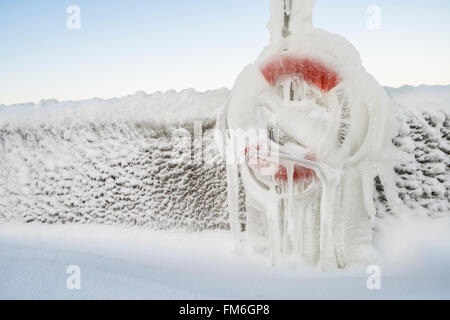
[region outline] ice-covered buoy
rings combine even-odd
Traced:
[[[270,252],[274,264],[287,260],[293,265],[304,263],[316,264],[324,269],[334,266],[343,267],[368,261],[371,255],[372,222],[376,214],[373,196],[375,178],[382,180],[393,211],[399,202],[393,188],[392,175],[394,147],[391,142],[397,132],[397,123],[391,111],[389,99],[380,85],[362,66],[358,51],[342,37],[313,27],[312,14],[315,0],[271,0],[271,13],[268,25],[271,36],[270,43],[254,63],[246,67],[237,78],[229,101],[217,122],[227,134],[227,151],[228,199],[231,223],[237,249],[242,250],[243,243],[247,243],[257,251]],[[242,228],[239,217],[239,178],[243,183],[246,200],[246,226]]]

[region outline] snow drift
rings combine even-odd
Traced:
[[[227,300],[246,299],[449,299],[450,237],[450,219],[423,219],[386,219],[382,229],[376,233],[375,245],[384,254],[376,263],[382,268],[382,290],[368,290],[366,266],[324,273],[311,268],[302,268],[300,272],[287,267],[271,268],[269,261],[251,253],[241,256],[234,254],[231,233],[226,231],[211,231],[196,233],[150,231],[145,229],[98,225],[42,225],[11,223],[0,225],[0,299],[223,299]],[[74,264],[81,268],[82,280],[82,290],[67,290],[67,267]]]

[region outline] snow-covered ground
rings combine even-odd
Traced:
[[[0,226],[0,299],[28,298],[33,299],[243,299],[450,299],[450,219],[411,219],[405,220],[391,219],[378,231],[375,241],[377,249],[383,253],[378,262],[382,273],[381,290],[368,290],[366,284],[368,276],[365,266],[348,270],[332,270],[325,274],[305,266],[295,270],[285,267],[271,268],[269,259],[249,253],[239,257],[233,252],[231,234],[226,231],[208,231],[200,233],[181,233],[157,232],[146,229],[85,225],[48,225],[7,223]],[[68,290],[66,284],[68,276],[67,267],[75,264],[81,268],[81,290]]]

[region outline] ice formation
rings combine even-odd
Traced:
[[[292,196],[291,208],[315,214],[303,216],[304,233],[300,233],[292,218],[288,223],[289,237],[283,237],[283,230],[278,231],[281,249],[275,253],[278,260],[287,255],[292,263],[306,261],[317,264],[320,257],[320,218],[318,205],[322,193],[320,176],[338,171],[342,175],[335,194],[342,205],[332,212],[333,239],[339,238],[345,263],[356,263],[365,259],[369,251],[372,229],[384,223],[383,216],[397,214],[402,202],[417,214],[424,213],[431,217],[448,216],[450,209],[450,86],[386,88],[389,99],[375,81],[361,67],[358,54],[343,38],[312,28],[310,21],[311,11],[303,11],[302,20],[290,18],[300,31],[285,38],[276,25],[284,27],[284,20],[273,14],[271,20],[272,41],[255,64],[248,67],[240,76],[232,93],[226,89],[199,93],[194,90],[149,94],[141,92],[126,97],[106,100],[97,99],[75,102],[44,101],[40,103],[9,106],[0,105],[0,223],[11,221],[47,223],[86,223],[143,226],[160,230],[177,229],[192,231],[230,228],[229,209],[234,230],[247,230],[244,234],[236,232],[236,243],[251,232],[255,248],[270,253],[271,243],[267,236],[268,225],[255,208],[250,207],[246,215],[245,200],[249,205],[274,204],[257,192],[260,182],[244,176],[253,174],[258,167],[241,168],[226,166],[215,143],[216,114],[221,113],[219,127],[224,128],[229,118],[231,126],[250,128],[268,120],[280,123],[281,134],[277,134],[276,126],[270,131],[272,138],[283,144],[281,151],[293,144],[283,161],[284,166],[275,172],[275,179],[285,190],[310,188],[306,202]],[[194,121],[203,121],[203,163],[183,163],[178,155],[189,146],[194,130]],[[274,95],[271,83],[277,84],[276,77],[286,78],[286,71],[301,71],[306,80],[291,90],[284,83]],[[390,140],[396,133],[395,120],[389,110],[394,110],[400,126],[399,134],[394,138],[395,150],[403,150],[410,157],[394,160]],[[338,107],[344,103],[349,106],[337,118],[324,111]],[[296,142],[309,145],[314,152],[300,152]],[[228,119],[222,105],[241,107],[234,110]],[[284,57],[283,44],[290,50],[304,54]],[[291,94],[307,101],[282,101]],[[303,246],[298,241],[293,249],[292,238],[301,235]],[[308,101],[317,96],[312,93],[319,93],[319,101],[311,106]],[[331,125],[329,133],[322,135],[321,127]],[[230,209],[227,202],[227,180],[231,197]],[[395,175],[391,171],[389,161],[395,161]],[[255,149],[247,148],[247,156],[254,155]],[[240,185],[239,193],[233,193],[233,186]],[[246,189],[242,187],[242,177],[247,181]],[[328,146],[320,147],[320,137]],[[226,176],[227,168],[236,174]],[[330,102],[321,109],[314,106]],[[258,184],[254,191],[250,189],[252,183]],[[293,160],[302,164],[292,167]],[[397,195],[403,201],[397,205]],[[290,67],[284,70],[285,60]],[[314,77],[316,68],[320,77]]]
[[[422,86],[418,87],[404,86],[398,89],[390,88],[386,89],[395,106],[401,126],[400,135],[394,139],[395,145],[404,152],[410,155],[408,159],[396,164],[396,184],[399,196],[407,206],[415,211],[433,217],[441,217],[450,214],[450,86]],[[379,212],[385,212],[385,208],[381,206]],[[379,205],[385,201],[378,201]],[[384,200],[382,194],[380,200]]]
[[[141,92],[124,98],[107,100],[95,99],[79,102],[69,102],[43,101],[37,105],[0,107],[0,222],[14,220],[52,224],[57,223],[81,223],[114,224],[144,226],[160,230],[175,229],[196,231],[227,228],[225,169],[213,140],[213,129],[217,106],[222,105],[229,95],[229,90],[223,89],[203,93],[187,90],[180,93],[171,92],[148,95]],[[202,122],[203,137],[192,151],[196,119]],[[203,162],[194,162],[191,155],[202,151]]]
[[[401,204],[394,189],[393,166],[401,155],[391,142],[398,133],[398,126],[385,90],[363,68],[357,51],[344,38],[312,27],[312,11],[315,0],[272,0],[269,26],[271,41],[255,62],[244,69],[235,82],[229,103],[219,120],[228,131],[228,144],[237,149],[239,160],[227,162],[230,219],[237,247],[240,248],[242,239],[241,228],[238,224],[238,176],[241,175],[245,190],[247,223],[245,232],[256,251],[270,251],[274,265],[284,256],[295,266],[299,261],[317,264],[323,269],[333,265],[340,267],[367,261],[370,257],[373,221],[377,213],[373,197],[376,178],[382,183],[390,210],[399,211]],[[274,160],[266,158],[267,154],[276,155],[277,161],[272,173],[263,172],[265,167],[274,165]],[[234,134],[243,131],[247,141],[235,143]],[[259,141],[265,129],[268,142]],[[258,130],[256,142],[249,136]]]
[[[88,223],[144,226],[159,230],[176,229],[194,231],[229,228],[227,201],[226,168],[214,142],[214,130],[215,118],[221,107],[229,99],[230,91],[224,89],[203,93],[187,90],[179,93],[171,92],[148,95],[141,93],[118,99],[107,100],[95,99],[77,102],[44,101],[39,104],[0,106],[0,222],[15,221],[42,223]],[[450,208],[450,87],[404,87],[397,89],[388,88],[387,92],[394,103],[393,107],[401,124],[400,135],[394,140],[397,147],[410,154],[410,158],[396,163],[396,192],[407,206],[417,211],[423,211],[433,217],[449,215]],[[167,159],[176,159],[180,149],[184,149],[194,121],[203,121],[204,164],[178,165]],[[378,183],[375,198],[377,217],[381,218],[393,212],[388,208],[384,189]],[[241,187],[239,197],[239,211],[244,212],[245,195]],[[241,213],[238,223],[245,227],[245,217]],[[376,219],[377,225],[383,223],[384,219]]]

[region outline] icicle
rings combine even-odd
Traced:
[[[343,209],[343,207],[346,202],[346,197],[351,196],[351,193],[345,193],[345,187],[349,185],[342,183],[337,186],[336,191],[337,196],[334,205],[335,209],[333,217],[333,240],[337,266],[342,269],[345,268],[344,252],[344,241],[343,226],[346,214],[346,213]],[[345,175],[342,178],[343,183],[346,180]]]
[[[229,211],[231,228],[233,233],[234,245],[235,249],[238,254],[242,254],[241,239],[241,228],[239,220],[239,170],[237,162],[236,149],[236,137],[228,137],[226,147],[226,158],[227,166],[226,164],[227,178],[227,199]]]
[[[238,170],[237,165],[227,165],[227,179],[228,205],[230,217],[230,222],[233,235],[235,249],[238,254],[242,254],[241,241],[241,229],[239,221],[239,191],[238,174]]]
[[[291,93],[291,80],[289,79],[285,79],[283,82],[283,98],[285,102],[290,101]]]
[[[320,258],[319,265],[321,270],[325,272],[328,267],[328,264],[333,254],[333,239],[332,234],[333,212],[333,207],[336,189],[336,181],[323,181],[323,191],[321,199],[320,220]]]
[[[270,206],[268,209],[269,238],[270,237],[272,252],[272,266],[276,266],[279,260],[279,254],[281,250],[280,243],[280,217],[278,205],[276,206]]]
[[[303,249],[304,243],[303,245],[304,225],[304,214],[309,211],[306,209],[310,207],[302,203],[298,207],[295,218],[295,227],[293,237],[293,243],[294,241],[293,250],[293,254],[294,266],[296,269],[298,260],[302,261],[303,255]]]
[[[291,163],[289,163],[286,169],[287,171],[287,205],[284,211],[284,225],[283,242],[284,252],[287,253],[288,251],[290,230],[292,222],[293,206],[293,183],[294,165]]]
[[[294,83],[294,99],[295,101],[299,101],[301,100],[302,92],[302,84],[300,80],[298,78]]]
[[[295,91],[294,93],[295,88],[294,90],[295,82],[293,81],[291,81],[290,86],[290,101],[294,101],[295,99]]]

